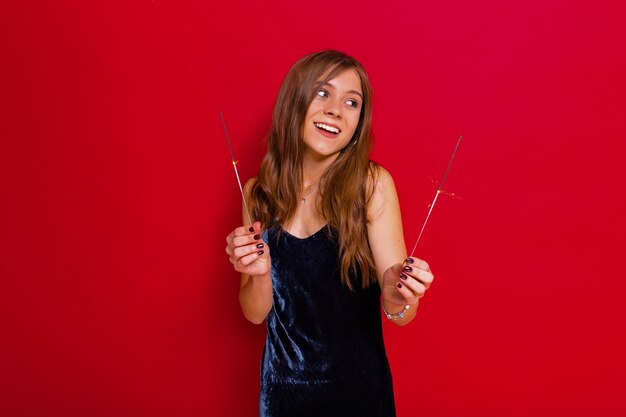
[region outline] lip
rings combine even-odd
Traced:
[[[334,138],[338,137],[341,132],[341,128],[335,124],[321,121],[314,121],[313,123],[315,130],[319,132],[322,136],[329,138]],[[339,130],[339,133],[335,134],[327,131],[323,129],[317,128],[316,123],[321,124],[322,124],[335,128]]]
[[[324,124],[328,126],[333,127],[339,130],[340,133],[341,131],[340,127],[335,124],[322,121],[315,121],[312,123]]]

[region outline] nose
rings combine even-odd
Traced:
[[[326,105],[324,109],[324,114],[331,116],[338,117],[336,118],[341,118],[341,103],[337,100],[335,100],[331,99],[326,102]]]

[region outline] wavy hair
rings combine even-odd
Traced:
[[[353,69],[360,78],[363,95],[363,101],[358,124],[352,139],[322,175],[319,182],[319,198],[317,208],[328,223],[328,227],[338,230],[341,281],[352,290],[355,284],[365,288],[376,281],[374,262],[368,239],[366,205],[371,197],[378,170],[376,164],[368,159],[374,138],[371,129],[372,101],[372,89],[366,71],[357,60],[341,52],[327,50],[304,56],[293,65],[286,76],[278,93],[273,112],[271,128],[267,138],[268,150],[261,165],[257,179],[250,192],[254,218],[261,221],[265,228],[284,224],[293,218],[298,204],[298,196],[302,188],[302,156],[304,148],[303,133],[305,117],[319,87],[347,69]]]

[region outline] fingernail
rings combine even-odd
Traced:
[[[402,273],[401,272],[400,277],[401,279],[406,280],[408,277],[406,274]]]
[[[260,249],[264,247],[264,244],[263,243],[259,243],[255,246]]]
[[[248,228],[249,232],[254,232],[254,227],[250,226],[252,227],[249,227],[249,230]]]
[[[261,238],[260,234],[256,234],[255,236],[254,234],[254,239],[257,240],[259,240]]]
[[[256,253],[260,256],[264,254],[264,252],[265,251],[261,250]]]
[[[409,257],[409,259],[408,257],[405,261],[405,263],[412,264],[413,264],[414,260],[413,259]]]
[[[402,269],[407,272],[408,272],[412,271],[412,267],[408,266],[406,266]]]
[[[396,288],[402,288],[403,287],[401,283],[399,281],[396,286],[398,287]]]

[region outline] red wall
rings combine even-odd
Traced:
[[[626,39],[624,6],[591,0],[518,2],[484,1],[302,3],[292,2],[173,2],[159,1],[50,3],[8,2],[0,7],[1,83],[0,324],[0,414],[4,416],[254,416],[264,327],[248,324],[238,311],[238,279],[224,255],[225,235],[240,222],[240,199],[217,113],[224,111],[243,177],[254,175],[264,152],[262,141],[279,84],[291,64],[305,53],[331,47],[356,55],[368,69],[375,89],[375,158],[394,174],[401,199],[407,243],[413,243],[435,189],[429,178],[440,178],[459,134],[465,136],[446,185],[463,199],[440,199],[417,254],[429,260],[437,278],[412,326],[399,329],[385,323],[386,341],[393,371],[399,416],[625,416],[626,336],[624,252],[625,243]]]

